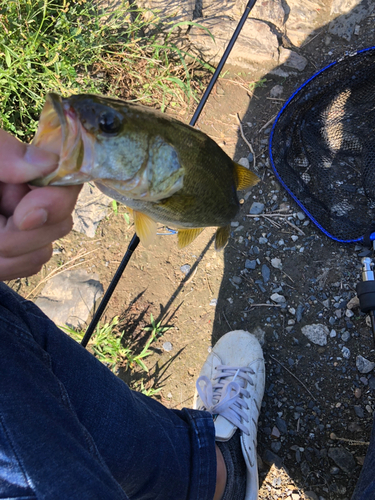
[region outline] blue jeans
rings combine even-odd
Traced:
[[[154,400],[131,390],[88,352],[60,330],[32,303],[25,300],[0,282],[0,498],[14,499],[81,500],[159,499],[168,500],[213,500],[216,480],[216,461],[213,420],[209,413],[190,409],[170,410]]]

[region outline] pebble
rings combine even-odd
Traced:
[[[317,345],[323,346],[327,345],[327,337],[329,333],[328,329],[325,325],[321,324],[314,324],[310,325],[303,326],[301,330],[304,335],[312,342]]]
[[[361,406],[354,406],[354,410],[356,414],[359,418],[364,418],[364,412]]]
[[[346,331],[343,334],[342,332],[341,339],[345,342],[347,342],[350,338],[350,333]]]
[[[274,258],[271,260],[271,264],[274,268],[279,269],[282,267],[282,264],[280,259],[278,258]]]
[[[356,465],[355,459],[351,453],[344,448],[337,447],[328,449],[328,455],[335,463],[339,467],[346,473],[351,474]]]
[[[277,293],[275,293],[270,296],[271,300],[279,304],[284,304],[286,302],[286,298],[283,296]]]
[[[231,227],[238,227],[239,226],[239,222],[234,221],[232,222],[231,223]]]
[[[241,278],[237,276],[233,276],[232,279],[233,283],[238,284],[236,285],[240,285],[242,283],[242,279]]]
[[[253,215],[258,215],[262,213],[264,209],[265,204],[258,202],[253,202],[253,204],[251,206],[250,211],[249,213]]]
[[[287,426],[286,421],[279,417],[276,417],[276,421],[275,422],[277,427],[282,434],[286,434],[287,432]]]
[[[358,399],[361,397],[362,393],[361,389],[360,388],[356,388],[354,392],[354,396]]]
[[[264,237],[260,237],[258,241],[260,245],[261,244],[266,244],[268,241],[268,239]]]
[[[298,219],[302,221],[303,220],[307,217],[306,216],[304,212],[299,212],[296,214]]]
[[[302,304],[300,304],[297,306],[296,313],[296,318],[297,322],[300,322],[302,320],[302,316],[304,311],[304,308]]]
[[[363,374],[369,373],[370,372],[374,369],[375,365],[375,363],[372,362],[360,355],[359,354],[356,358],[356,366],[359,372]]]
[[[163,344],[162,348],[163,346],[164,351],[169,352],[173,349],[173,347],[171,343],[171,342],[168,341],[168,342],[163,343]]]
[[[349,318],[353,317],[354,315],[353,311],[349,309],[347,309],[345,313],[345,315]]]
[[[208,305],[216,307],[217,303],[217,299],[211,299],[210,304]]]
[[[335,335],[337,335],[335,330],[333,328],[330,333],[330,337],[333,338],[337,336]]]
[[[262,267],[262,276],[265,284],[266,283],[269,281],[270,277],[270,269],[267,265],[263,264]]]
[[[245,267],[246,269],[250,269],[254,270],[256,268],[257,262],[256,260],[252,260],[246,259],[245,263]]]
[[[292,235],[291,238],[293,242],[296,242],[298,240],[298,236],[296,235]]]
[[[247,169],[251,168],[250,167],[249,161],[248,158],[244,157],[243,157],[239,159],[238,163]]]
[[[191,266],[187,264],[186,264],[182,266],[181,265],[180,269],[185,275],[189,274],[190,270],[191,270]]]
[[[348,347],[344,346],[342,348],[342,354],[345,359],[350,359],[351,352],[350,351]]]

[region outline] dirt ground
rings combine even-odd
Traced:
[[[371,431],[375,385],[370,374],[364,377],[356,370],[355,360],[358,353],[375,362],[372,337],[364,316],[357,312],[350,320],[345,316],[346,304],[355,294],[355,287],[360,275],[360,250],[328,240],[312,223],[296,215],[300,211],[277,183],[269,164],[267,146],[271,124],[283,103],[296,88],[315,72],[347,51],[375,45],[374,17],[361,24],[360,34],[349,43],[328,34],[325,26],[320,27],[298,51],[308,59],[304,72],[294,71],[287,78],[228,67],[228,71],[215,87],[198,123],[199,128],[216,140],[234,160],[249,156],[249,148],[240,135],[238,116],[242,124],[245,136],[254,149],[260,183],[248,193],[242,193],[242,207],[225,251],[216,252],[213,247],[214,229],[207,229],[187,248],[178,251],[176,235],[160,235],[148,249],[138,246],[105,311],[106,322],[118,314],[136,349],[148,338],[143,328],[150,323],[150,314],[171,328],[151,346],[155,354],[147,359],[150,374],[147,384],[162,389],[156,397],[170,409],[192,405],[196,377],[212,345],[227,331],[240,328],[252,331],[258,327],[263,331],[267,377],[266,388],[259,425],[258,445],[261,500],[310,498],[349,499],[359,475]],[[126,224],[121,206],[118,214],[112,213],[101,223],[94,240],[74,232],[55,244],[58,252],[43,271],[44,275],[81,252],[96,250],[81,259],[82,266],[98,274],[106,290],[134,232],[133,226]],[[305,324],[321,323],[338,333],[323,347],[311,344],[300,330]],[[253,201],[264,203],[266,213],[275,213],[284,208],[291,218],[247,218]],[[12,287],[26,296],[41,279],[42,275],[12,283]],[[341,467],[332,458],[331,448],[338,448],[349,453]],[[271,293],[279,293],[287,298],[287,307],[270,306]],[[266,81],[250,93],[245,83],[262,79]],[[280,84],[284,90],[279,98],[270,98],[270,90]],[[350,350],[350,359],[342,358],[342,347],[345,343]],[[258,261],[254,270],[245,268],[246,259]],[[346,343],[338,340],[345,330],[350,332],[350,338]],[[277,257],[282,263],[282,268],[274,268],[271,261]],[[354,406],[363,408],[363,416],[357,416]],[[340,308],[344,311],[340,318],[334,312]],[[119,373],[129,382],[129,373]],[[172,350],[164,350],[168,341]]]

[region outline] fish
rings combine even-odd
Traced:
[[[149,107],[110,97],[87,94],[72,95],[64,98],[55,93],[48,93],[32,144],[60,155],[57,169],[48,175],[32,182],[37,186],[62,186],[80,184],[91,181],[105,194],[125,205],[133,214],[135,230],[143,245],[147,247],[153,240],[157,231],[157,222],[176,229],[179,249],[187,246],[207,227],[216,227],[215,248],[219,250],[226,246],[230,233],[230,223],[239,211],[240,205],[236,191],[246,189],[260,182],[258,176],[232,160],[213,139],[201,131]]]

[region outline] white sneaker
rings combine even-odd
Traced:
[[[262,349],[256,337],[248,332],[241,330],[226,333],[213,348],[202,368],[200,375],[196,383],[196,391],[193,408],[210,412],[214,418],[216,440],[224,442],[229,440],[239,428],[242,451],[247,468],[245,500],[257,500],[259,486],[257,464],[257,425],[265,384],[265,367]]]

